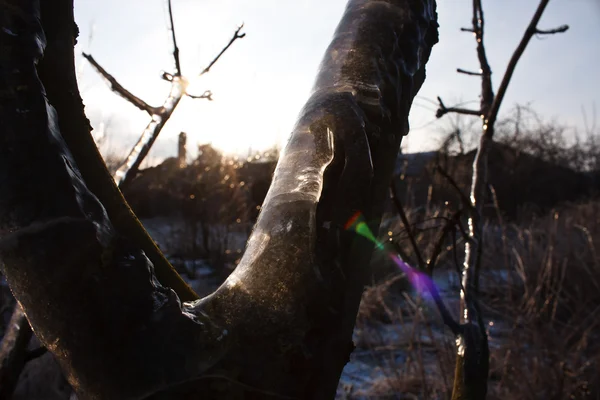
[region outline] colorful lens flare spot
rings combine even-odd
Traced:
[[[353,230],[358,234],[366,238],[375,244],[376,248],[380,250],[384,250],[384,245],[376,239],[372,232],[365,221],[362,213],[358,212],[352,216],[345,225],[344,228],[347,230]]]
[[[418,293],[423,294],[428,293],[428,284],[433,283],[430,277],[414,268],[405,262],[398,256],[394,254],[390,254],[390,258],[397,264],[400,269],[406,276],[409,281]]]
[[[428,293],[429,286],[434,284],[431,278],[424,273],[412,267],[401,259],[398,255],[390,253],[389,255],[399,268],[407,277],[407,278],[416,291],[422,294]],[[385,250],[384,244],[377,240],[365,221],[365,220],[361,212],[357,212],[347,222],[344,227],[347,230],[351,230],[373,242],[378,250]]]

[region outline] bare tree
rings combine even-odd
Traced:
[[[462,272],[461,305],[461,333],[457,338],[457,357],[454,392],[452,396],[452,400],[482,399],[486,397],[489,356],[487,337],[483,320],[477,301],[477,296],[481,257],[483,251],[482,236],[482,214],[487,177],[487,156],[493,142],[494,128],[500,107],[517,64],[532,37],[536,35],[545,35],[565,32],[569,27],[564,25],[554,29],[544,30],[537,27],[549,0],[541,0],[522,38],[510,60],[496,94],[493,89],[491,68],[488,62],[484,40],[485,19],[481,0],[473,0],[472,24],[471,28],[462,28],[461,31],[472,33],[476,41],[476,49],[480,67],[479,72],[473,72],[459,68],[457,72],[481,78],[480,108],[475,110],[446,106],[438,96],[439,108],[435,116],[439,118],[448,113],[456,113],[477,116],[482,119],[482,132],[477,153],[474,161],[471,188],[467,206],[469,211],[469,236],[465,244],[465,257]]]
[[[408,112],[425,76],[425,65],[437,36],[437,18],[434,0],[350,1],[326,53],[312,93],[280,159],[262,211],[238,268],[216,292],[197,302],[180,302],[196,298],[160,253],[132,213],[106,169],[92,139],[75,80],[73,46],[76,36],[72,0],[6,0],[1,3],[0,101],[0,257],[6,278],[40,341],[54,354],[80,399],[198,398],[280,397],[285,398],[333,398],[341,371],[353,349],[352,333],[374,243],[345,229],[346,222],[360,210],[373,231],[377,231],[401,138],[408,130]]]
[[[83,53],[83,55],[106,80],[110,83],[111,89],[139,109],[146,112],[151,116],[151,120],[132,149],[122,165],[115,172],[114,178],[121,189],[130,183],[137,174],[140,166],[163,128],[175,110],[184,95],[194,99],[207,99],[212,101],[212,93],[209,89],[200,95],[188,93],[189,80],[182,73],[178,47],[176,39],[171,0],[167,0],[170,28],[173,47],[173,56],[175,68],[175,73],[164,72],[161,78],[171,83],[170,93],[160,107],[152,107],[126,89],[89,54]],[[245,38],[246,33],[239,33],[243,27],[243,23],[236,31],[228,43],[210,63],[200,72],[200,76],[209,72],[212,67],[237,39]]]

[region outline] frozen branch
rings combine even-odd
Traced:
[[[110,84],[111,90],[118,94],[139,109],[146,112],[151,115],[157,112],[157,109],[149,105],[145,102],[130,92],[126,89],[111,75],[101,66],[97,62],[90,54],[82,53],[82,54],[92,65]]]
[[[209,64],[200,74],[200,75],[204,75],[204,74],[209,72],[212,67],[219,59],[229,48],[237,39],[241,39],[245,37],[247,35],[244,33],[240,34],[241,30],[244,26],[243,22],[237,29],[234,34],[233,36],[228,43],[220,52]]]
[[[168,4],[168,12],[169,16],[170,28],[172,38],[173,46],[173,56],[175,64],[176,72],[176,76],[181,76],[181,67],[180,63],[179,50],[176,39],[175,29],[173,17],[172,6],[172,0],[167,0]]]
[[[402,223],[407,234],[412,247],[417,259],[418,266],[421,271],[426,271],[426,264],[420,250],[419,246],[417,245],[413,230],[404,210],[404,208],[400,199],[397,194],[396,187],[393,180],[390,184],[390,192],[392,200],[397,212],[400,217]]]
[[[124,163],[116,171],[114,177],[117,184],[121,190],[131,183],[138,173],[140,165],[148,154],[151,148],[165,124],[169,119],[184,95],[185,95],[188,82],[182,77],[174,76],[171,85],[171,90],[163,105],[158,113],[152,115],[152,119],[144,130],[128,155]]]
[[[488,61],[484,41],[484,32],[485,20],[481,0],[473,0],[473,7],[472,26],[476,42],[476,49],[480,67],[480,71],[482,84],[481,89],[481,102],[480,109],[483,114],[487,114],[488,111],[494,98],[491,76],[492,72]]]
[[[477,153],[474,160],[470,195],[469,234],[470,240],[465,243],[465,257],[462,272],[461,303],[461,322],[463,331],[457,340],[457,358],[455,374],[455,384],[452,400],[463,400],[484,398],[487,392],[487,384],[489,364],[489,350],[486,331],[477,299],[483,247],[482,216],[487,178],[487,156],[493,142],[494,128],[500,107],[516,66],[532,36],[538,33],[558,33],[568,28],[562,26],[554,31],[541,31],[536,28],[549,0],[541,0],[520,42],[510,60],[496,95],[492,91],[491,72],[484,47],[484,17],[481,0],[473,0],[473,30],[477,43],[477,52],[482,74],[481,111],[483,118],[483,128]]]
[[[209,101],[213,101],[212,95],[213,95],[211,91],[210,90],[206,90],[202,95],[192,95],[188,93],[186,93],[187,96],[193,99],[208,99]]]

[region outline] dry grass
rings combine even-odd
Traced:
[[[484,238],[485,253],[481,278],[482,298],[490,339],[490,371],[488,399],[540,400],[545,399],[600,399],[600,220],[600,201],[589,201],[556,210],[544,217],[535,219],[523,224],[504,224],[501,219],[486,224]],[[359,350],[371,352],[372,363],[381,367],[370,384],[348,394],[346,398],[445,399],[450,397],[453,376],[454,346],[451,334],[440,326],[439,316],[413,294],[405,293],[400,301],[398,291],[388,281],[366,290],[358,319],[356,340]],[[428,249],[436,238],[435,232],[420,228],[416,236],[420,248]],[[440,260],[440,268],[452,269],[454,262],[452,246],[447,244]],[[435,226],[443,211],[430,210],[418,217],[427,222],[419,227]],[[401,238],[401,249],[410,260],[414,256],[397,226],[390,226],[395,238]],[[457,312],[455,293],[444,296],[452,312]],[[384,334],[395,329],[396,335]]]

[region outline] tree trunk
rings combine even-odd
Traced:
[[[74,26],[71,0],[42,1],[41,22],[38,0],[7,0],[1,3],[0,107],[0,257],[7,279],[41,342],[54,354],[81,399],[202,398],[263,398],[269,395],[294,398],[333,399],[339,378],[353,348],[352,332],[374,244],[344,229],[346,223],[356,212],[362,212],[373,231],[377,231],[401,137],[407,133],[410,106],[425,77],[425,64],[438,35],[434,0],[350,1],[323,60],[314,90],[302,112],[277,166],[271,186],[246,251],[237,269],[216,292],[198,302],[181,303],[174,291],[155,280],[153,265],[146,256],[156,258],[156,271],[164,271],[159,250],[150,246],[119,192],[106,182],[108,175],[87,138],[89,131],[74,79],[73,60]],[[42,23],[49,39],[55,39],[44,60],[54,59],[53,67],[35,64],[42,57],[45,41]],[[48,89],[48,104],[37,70]],[[158,280],[171,287],[168,273]],[[58,79],[64,86],[52,84],[51,79]]]

